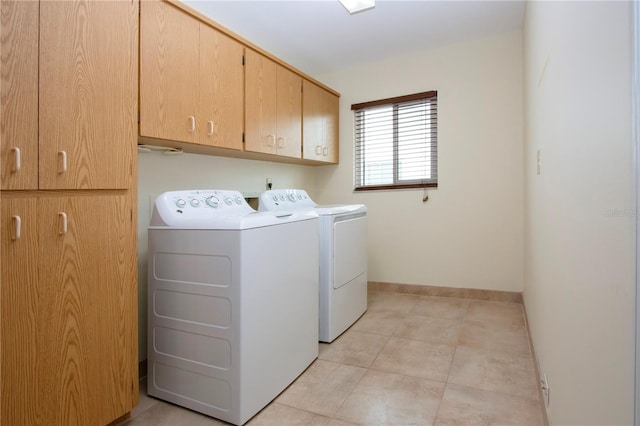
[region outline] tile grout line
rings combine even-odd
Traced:
[[[444,399],[445,393],[449,384],[449,381],[451,374],[452,367],[455,359],[456,354],[460,345],[460,333],[457,339],[457,343],[456,343],[454,352],[450,363],[446,381],[443,390],[435,417],[434,418],[434,424],[437,423],[440,412]],[[467,315],[469,309],[470,301],[466,305],[464,313],[461,319],[461,324],[464,325],[465,319]]]

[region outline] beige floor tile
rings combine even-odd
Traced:
[[[319,352],[319,359],[368,368],[373,362],[387,342],[390,337],[349,330],[330,344],[321,344]]]
[[[227,423],[190,410],[161,401],[160,401],[135,417],[128,420],[118,426],[174,426],[178,425],[185,426],[224,426],[229,424]]]
[[[337,414],[337,418],[351,422],[368,425],[432,425],[435,418],[444,388],[444,384],[437,382],[394,374],[370,370],[363,378],[344,402]]]
[[[304,373],[277,398],[276,402],[292,407],[331,417],[334,415],[347,396],[360,380],[367,370],[363,368],[320,360],[316,360]]]
[[[492,425],[534,426],[543,424],[542,415],[539,403],[529,399],[451,384],[447,384],[436,421],[436,426],[457,426],[461,425],[476,426]]]
[[[350,423],[335,419],[331,419],[328,425],[329,426],[356,426],[359,424]]]
[[[482,350],[458,346],[455,353],[449,377],[448,382],[490,391],[500,392],[512,395],[538,400],[537,383],[531,357],[516,354],[489,352]]]
[[[474,321],[480,321],[501,324],[512,324],[524,326],[524,313],[522,307],[522,305],[513,303],[483,302],[477,301],[472,301],[469,304],[465,318],[465,320]]]
[[[391,336],[402,323],[405,316],[403,313],[390,311],[373,311],[369,310],[349,329],[352,330],[388,336]]]
[[[283,425],[292,426],[296,425],[315,426],[327,426],[331,419],[326,417],[276,403],[272,403],[264,409],[246,424],[249,426],[268,426]]]
[[[430,317],[455,320],[461,320],[464,318],[469,302],[468,300],[458,299],[439,298],[431,297],[427,298],[421,297],[411,311],[410,314]]]
[[[411,295],[404,295],[391,293],[377,292],[377,293],[368,293],[368,305],[367,307],[368,311],[390,311],[405,314],[412,310],[420,298],[419,296]]]
[[[503,324],[483,322],[469,321],[465,320],[461,330],[460,337],[458,343],[459,345],[492,351],[515,353],[526,355],[530,355],[529,343],[525,327],[521,325],[513,324]]]
[[[406,317],[404,321],[394,334],[396,336],[414,340],[418,340],[438,344],[452,345],[455,346],[457,344],[462,326],[462,322],[458,320],[445,319],[417,316],[410,315]]]
[[[455,350],[454,346],[435,344],[401,338],[392,337],[375,360],[371,368],[378,370],[438,381],[445,382],[447,378]]]

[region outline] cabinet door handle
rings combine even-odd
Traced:
[[[14,153],[14,166],[12,170],[12,172],[18,172],[21,168],[21,152],[19,148],[15,147],[10,150]]]
[[[188,131],[191,133],[192,133],[195,131],[196,125],[196,121],[194,116],[189,116],[189,118],[190,126]]]
[[[285,147],[286,143],[286,142],[285,138],[281,137],[279,138],[278,139],[278,147],[279,149],[283,149]]]
[[[324,147],[323,150],[323,156],[328,156],[328,147]]]
[[[61,235],[63,235],[67,233],[68,229],[67,214],[64,212],[59,212],[58,214],[61,220],[61,229],[59,233]]]
[[[60,174],[63,173],[67,172],[67,155],[66,151],[59,151],[58,154],[61,159],[61,162],[59,172]]]
[[[316,155],[322,155],[322,146],[318,145],[316,145],[316,147],[315,151]]]
[[[267,146],[271,147],[274,146],[275,146],[275,135],[268,135],[267,138]]]
[[[208,136],[212,136],[214,133],[214,122],[212,120],[208,122],[209,129]]]
[[[11,240],[19,240],[21,237],[21,217],[17,215],[16,215],[12,217],[14,224],[14,230],[15,228],[14,236]]]

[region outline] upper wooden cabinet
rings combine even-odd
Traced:
[[[303,80],[303,142],[304,146],[303,157],[305,159],[330,163],[338,163],[339,149],[339,125],[339,100],[338,96],[307,80]]]
[[[243,116],[243,46],[235,40],[200,21],[169,3],[158,1],[142,1],[141,6],[140,120],[140,136],[172,140],[225,148],[242,149]]]
[[[0,2],[1,16],[1,88],[0,127],[1,189],[37,189],[38,185],[38,73],[39,3],[35,1],[4,1]]]
[[[266,153],[295,158],[301,158],[302,146],[302,78],[281,65],[261,54],[251,49],[246,49],[245,56],[245,150]]]
[[[125,189],[131,186],[134,174],[135,144],[131,143],[136,134],[138,39],[138,6],[136,2],[122,1],[114,2],[74,1],[48,2],[2,0],[1,4],[2,34],[1,129],[2,189]],[[115,169],[128,171],[124,173],[114,173]]]

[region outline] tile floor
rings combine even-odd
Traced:
[[[320,344],[319,357],[302,375],[247,424],[252,426],[276,425],[543,425],[543,418],[536,386],[536,380],[522,306],[518,304],[418,296],[370,291],[368,310],[349,330],[331,344]],[[221,425],[225,423],[146,396],[144,382],[141,381],[140,403],[120,426],[157,425]]]

